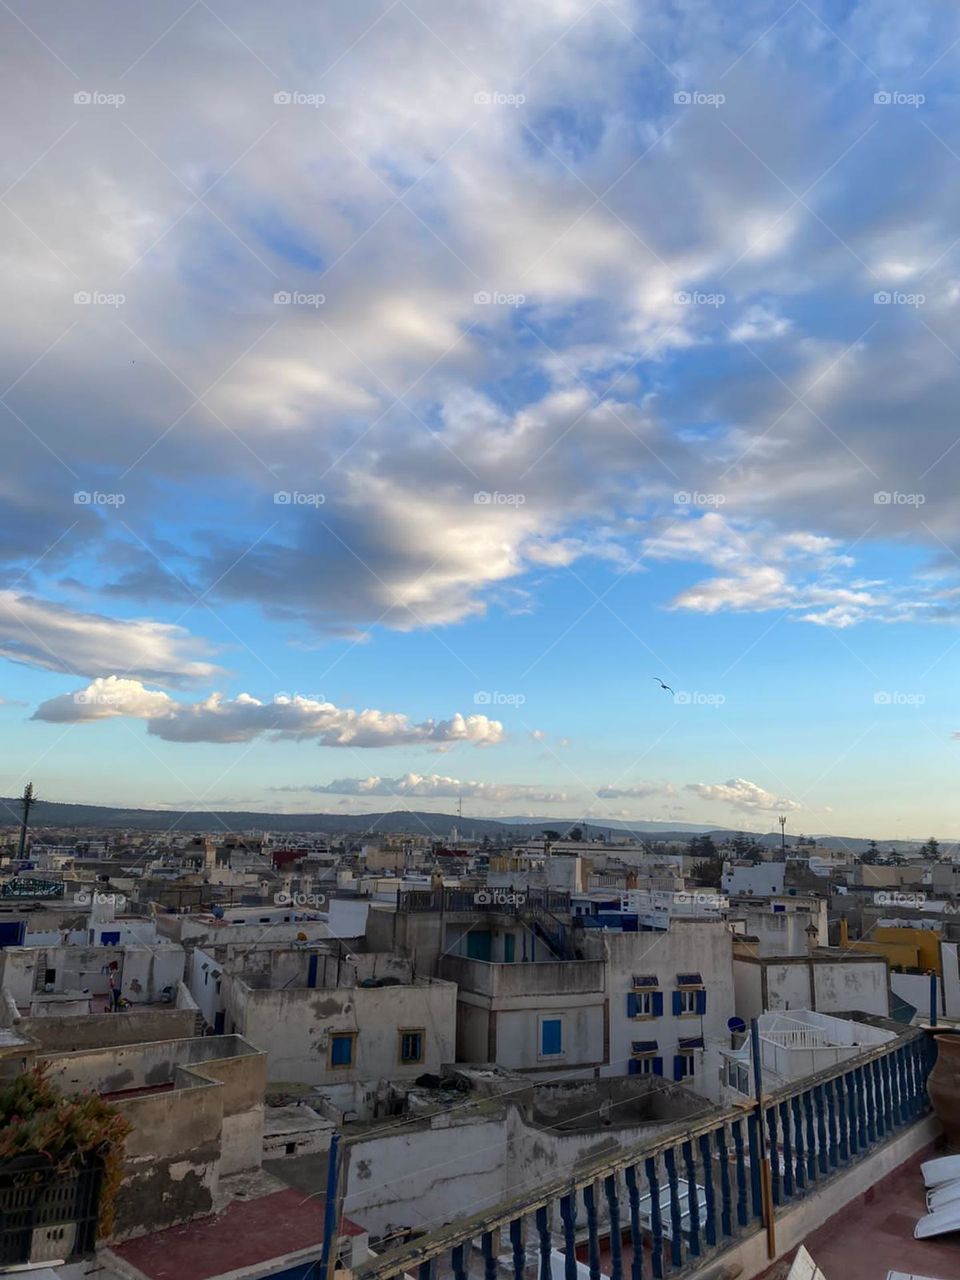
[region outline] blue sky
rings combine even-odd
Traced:
[[[955,212],[960,186],[957,74],[960,18],[943,5],[746,2],[733,15],[701,0],[453,4],[422,0],[317,7],[289,0],[265,23],[259,6],[161,2],[140,13],[108,0],[85,7],[12,5],[4,20],[8,139],[0,210],[9,324],[0,346],[6,466],[0,480],[0,791],[12,795],[31,777],[47,798],[149,806],[368,811],[399,806],[470,812],[672,820],[769,829],[897,836],[960,835],[951,800],[960,750],[954,673],[960,652],[960,447],[955,412],[960,346]]]

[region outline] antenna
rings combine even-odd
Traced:
[[[30,811],[36,799],[32,782],[28,782],[24,788],[21,800],[23,814],[22,818],[19,842],[18,859],[24,859],[27,833]]]
[[[786,814],[781,814],[778,819],[781,830],[781,852],[785,854],[785,827],[787,819]]]

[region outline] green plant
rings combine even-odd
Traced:
[[[132,1126],[121,1113],[94,1093],[65,1096],[49,1079],[46,1065],[41,1065],[19,1076],[0,1089],[0,1163],[20,1157],[33,1156],[48,1161],[51,1177],[72,1173],[99,1159],[103,1170],[98,1229],[100,1235],[106,1237],[112,1233],[115,1197],[122,1180],[124,1143]]]

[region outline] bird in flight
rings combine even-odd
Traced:
[[[668,685],[663,682],[661,678],[657,677],[652,677],[659,685],[661,689],[665,690],[669,692],[675,696],[675,691]]]

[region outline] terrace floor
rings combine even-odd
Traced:
[[[831,1218],[802,1242],[827,1280],[886,1280],[888,1271],[899,1271],[920,1280],[958,1280],[960,1276],[960,1232],[924,1240],[914,1239],[913,1232],[917,1221],[926,1214],[925,1191],[919,1165],[943,1153],[932,1146],[906,1162]],[[782,1260],[764,1272],[760,1280],[777,1280],[789,1270]]]

